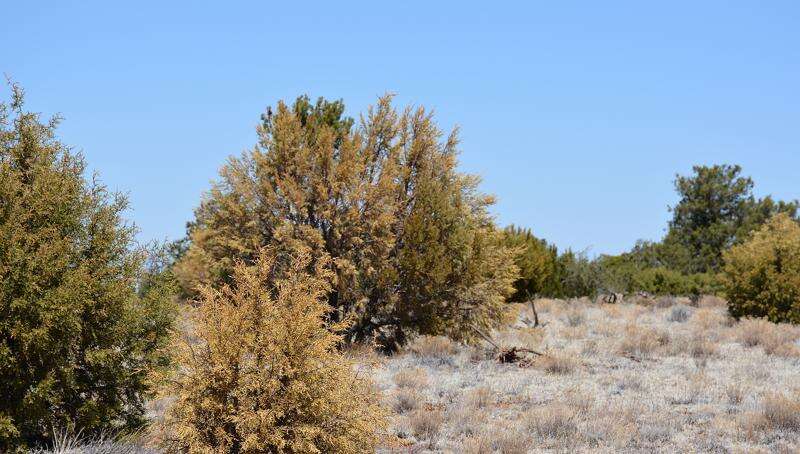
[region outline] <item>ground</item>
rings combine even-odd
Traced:
[[[371,375],[391,411],[390,424],[379,452],[525,453],[534,452],[800,452],[800,327],[774,324],[758,320],[734,321],[728,316],[723,301],[705,297],[694,307],[688,299],[665,298],[653,299],[638,298],[618,304],[596,304],[586,300],[538,300],[536,304],[543,326],[534,329],[529,305],[516,306],[519,315],[514,325],[490,335],[500,347],[526,347],[545,354],[520,363],[500,364],[491,345],[464,346],[436,337],[420,337],[399,354],[387,357],[363,351],[357,354],[360,371]]]
[[[385,356],[365,347],[349,349],[359,373],[371,376],[390,414],[388,427],[381,435],[380,453],[432,453],[625,452],[685,452],[800,453],[800,326],[781,325],[759,320],[734,321],[727,314],[724,301],[706,296],[693,307],[689,299],[663,297],[658,299],[636,298],[617,304],[592,303],[588,299],[536,301],[542,326],[533,327],[530,305],[512,305],[517,315],[515,324],[493,333],[484,333],[491,342],[471,346],[458,344],[441,337],[418,337],[399,354]],[[134,443],[103,440],[88,442],[64,438],[62,444],[48,454],[159,454],[147,437]],[[501,349],[520,346],[543,354],[527,354],[517,363],[499,363],[493,342]],[[150,402],[151,416],[159,420],[168,399]]]

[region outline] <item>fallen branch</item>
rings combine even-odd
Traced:
[[[518,347],[502,347],[493,341],[490,336],[487,335],[475,326],[473,326],[474,331],[482,338],[490,344],[491,344],[495,351],[495,357],[499,363],[516,363],[525,364],[529,363],[532,359],[525,356],[527,354],[537,356],[548,356],[548,355],[528,348]]]
[[[525,363],[531,360],[527,358],[522,354],[531,354],[535,356],[548,356],[545,354],[531,349],[516,347],[509,348],[500,350],[496,357],[499,363]]]

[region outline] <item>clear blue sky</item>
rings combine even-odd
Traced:
[[[279,99],[292,99],[299,94],[345,99],[350,114],[357,114],[384,92],[396,92],[398,104],[422,104],[434,108],[443,127],[462,126],[462,169],[483,175],[483,190],[498,195],[498,222],[526,225],[561,247],[590,248],[593,254],[621,252],[640,238],[660,239],[669,217],[667,206],[676,202],[671,180],[698,163],[738,163],[755,179],[757,192],[791,200],[800,196],[800,1],[544,2],[268,2],[83,1],[33,2],[8,0],[0,8],[0,69],[26,88],[29,108],[46,113],[61,112],[66,119],[61,129],[62,140],[84,152],[90,165],[110,187],[131,194],[131,218],[141,229],[140,240],[179,238],[201,196],[227,157],[253,145],[259,114]]]

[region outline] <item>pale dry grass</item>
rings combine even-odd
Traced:
[[[800,328],[786,324],[774,324],[764,320],[758,319],[744,319],[739,322],[736,334],[736,338],[740,343],[746,347],[762,347],[765,353],[772,355],[795,358],[800,357],[800,349],[795,342],[800,338]]]
[[[762,398],[755,409],[747,412],[740,416],[738,420],[740,430],[750,439],[756,439],[760,436],[775,434],[784,434],[797,436],[800,432],[800,395],[787,396],[787,394],[771,392]]]
[[[414,390],[399,390],[396,395],[396,400],[393,407],[394,411],[400,414],[403,414],[409,411],[418,409],[424,402],[424,399],[420,393]]]
[[[429,447],[433,447],[439,439],[439,432],[444,422],[444,416],[442,412],[438,410],[432,410],[424,409],[416,411],[410,415],[409,420],[413,435],[419,439],[425,440]]]
[[[574,372],[577,367],[577,361],[571,356],[558,353],[554,353],[554,354],[543,357],[537,360],[536,365],[538,367],[542,370],[548,373],[565,375]]]
[[[532,329],[530,307],[518,305],[518,322],[492,336],[502,345],[532,348],[547,354],[525,367],[495,362],[488,344],[470,347],[439,338],[420,337],[401,354],[371,362],[369,368],[391,409],[398,406],[390,420],[389,436],[401,441],[387,444],[380,452],[507,453],[542,452],[800,452],[800,425],[796,416],[800,413],[800,357],[790,354],[798,345],[798,328],[758,321],[735,321],[727,315],[724,301],[706,296],[692,306],[688,300],[672,298],[656,301],[640,298],[645,304],[594,304],[586,299],[536,301],[543,327]]]
[[[626,327],[624,335],[619,345],[620,354],[642,358],[648,358],[654,354],[659,349],[669,344],[671,340],[668,331],[658,328],[654,328],[632,323]]]
[[[427,373],[424,369],[417,367],[403,370],[397,372],[394,376],[394,381],[398,388],[421,388],[427,385],[429,381]]]
[[[440,336],[420,336],[412,341],[408,347],[409,351],[420,357],[440,361],[448,361],[453,354],[457,351],[456,345],[448,338]]]

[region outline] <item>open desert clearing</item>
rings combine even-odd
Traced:
[[[362,352],[358,355],[361,372],[371,374],[391,413],[389,428],[379,452],[455,452],[460,453],[597,452],[800,452],[800,327],[754,320],[732,321],[722,300],[704,297],[695,308],[689,305],[689,299],[664,298],[615,304],[593,304],[586,299],[568,301],[539,300],[536,304],[543,327],[533,328],[529,306],[517,305],[517,322],[504,331],[493,333],[494,342],[505,347],[526,347],[546,354],[526,364],[502,364],[495,360],[489,343],[477,348],[458,345],[444,338],[420,337],[397,356],[388,357]]]

